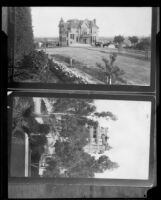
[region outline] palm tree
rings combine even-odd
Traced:
[[[117,66],[113,64],[116,60],[117,55],[118,54],[114,53],[110,55],[110,60],[109,60],[105,58],[102,59],[103,63],[104,61],[105,66],[101,66],[103,65],[99,63],[96,63],[97,67],[104,69],[105,71],[106,80],[105,81],[107,85],[115,84],[118,81],[122,83],[126,83],[126,82],[121,76],[125,74],[126,73]]]

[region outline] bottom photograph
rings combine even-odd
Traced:
[[[10,177],[59,177],[71,178],[126,179],[134,179],[145,180],[149,179],[150,140],[151,130],[151,101],[110,99],[105,99],[50,97],[12,96],[12,117],[12,123],[10,155]]]

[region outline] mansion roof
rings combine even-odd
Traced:
[[[90,28],[94,27],[98,28],[97,24],[96,26],[95,20],[91,20],[85,19],[86,20],[71,19],[66,22],[63,21],[63,19],[61,19],[59,25],[63,25],[65,29],[67,29],[76,28],[76,29],[80,28],[83,23],[85,23],[89,29]]]

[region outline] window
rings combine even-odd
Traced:
[[[150,141],[150,137],[154,137],[154,132],[150,130],[154,129],[154,118],[152,115],[155,106],[154,97],[143,96],[105,95],[89,95],[54,93],[35,93],[15,92],[9,96],[10,117],[12,118],[12,130],[10,133],[11,140],[10,169],[10,177],[41,177],[52,177],[59,178],[63,177],[71,179],[74,178],[82,178],[83,181],[88,182],[88,178],[100,178],[105,179],[108,183],[108,179],[129,179],[130,183],[135,185],[134,179],[138,180],[138,184],[151,184],[153,173],[154,163],[149,166],[149,156],[150,152],[154,150],[154,143]],[[99,168],[86,169],[89,160],[91,160],[91,165],[95,165],[99,164]],[[140,159],[139,154],[140,150],[142,153],[142,162],[138,170],[137,164]],[[129,154],[133,155],[129,164],[128,160],[124,159]],[[82,169],[79,168],[79,162],[82,158]],[[51,155],[47,162],[45,161],[46,155]],[[108,166],[110,165],[113,170],[110,174]],[[106,160],[106,168],[101,160]],[[28,170],[28,174],[25,174],[26,165]],[[115,154],[109,151],[114,148]],[[129,149],[126,151],[121,151],[122,148]],[[40,165],[44,167],[42,172]],[[43,99],[44,104],[40,104]],[[117,173],[118,169],[122,172]],[[17,163],[16,158],[20,161]],[[108,158],[109,153],[111,159]],[[150,157],[151,161],[154,157]],[[71,162],[73,158],[75,162]]]
[[[70,38],[74,40],[74,34],[70,34]]]
[[[8,145],[9,155],[8,184],[9,198],[22,198],[41,197],[46,198],[63,197],[64,191],[63,187],[67,187],[72,191],[67,197],[78,196],[74,192],[78,190],[77,182],[85,195],[85,187],[89,189],[98,186],[104,186],[107,192],[98,194],[96,191],[92,193],[93,197],[111,197],[110,189],[120,187],[122,191],[122,196],[136,197],[143,197],[149,188],[156,185],[156,135],[155,118],[157,89],[155,85],[156,80],[155,75],[157,67],[155,58],[156,52],[156,39],[158,19],[158,8],[128,8],[139,16],[143,15],[152,20],[146,22],[150,37],[144,38],[128,31],[128,20],[122,24],[129,35],[127,39],[122,33],[113,35],[113,44],[119,43],[119,48],[110,48],[107,41],[100,45],[99,38],[95,47],[84,43],[84,38],[80,38],[80,44],[75,44],[70,41],[69,47],[63,47],[66,37],[60,36],[62,43],[56,38],[50,38],[50,32],[44,29],[42,33],[46,34],[45,38],[33,35],[31,27],[41,18],[33,17],[43,8],[15,7],[4,8],[3,12],[7,13],[8,19],[2,17],[8,27],[6,34],[8,38],[8,94],[7,98],[8,126]],[[49,38],[56,41],[59,46],[51,48],[38,47],[31,42],[47,42]],[[80,12],[82,7],[65,7],[72,13],[74,9]],[[61,7],[50,7],[48,11],[49,16],[52,17],[53,9],[61,9]],[[128,13],[125,8],[120,7],[118,13]],[[120,198],[120,192],[111,195]],[[21,16],[24,16],[23,26],[21,26]],[[74,34],[70,34],[70,39],[75,39]],[[88,7],[89,11],[96,8]],[[131,21],[130,29],[134,28]],[[97,36],[92,36],[94,42]],[[78,197],[84,197],[79,192]],[[107,12],[102,11],[104,17]],[[73,23],[69,20],[65,24]],[[138,26],[144,22],[140,20]],[[101,38],[103,42],[108,38]],[[106,7],[106,11],[112,8]],[[58,27],[59,22],[54,26]],[[72,67],[70,64],[72,58]],[[41,192],[37,192],[41,188]]]
[[[44,45],[34,51],[32,41],[34,40],[35,43],[40,42],[44,43],[44,41],[49,39],[48,36],[41,38],[36,35],[40,34],[35,31],[33,36],[31,29],[31,23],[37,27],[37,22],[42,18],[37,18],[37,10],[42,10],[45,8],[31,7],[30,11],[26,11],[26,19],[32,19],[25,22],[29,24],[25,28],[28,32],[28,34],[23,34],[23,27],[17,28],[18,24],[21,24],[19,15],[27,8],[21,8],[20,13],[17,8],[14,9],[10,8],[11,15],[15,15],[15,23],[14,22],[14,16],[10,17],[10,26],[9,36],[11,43],[9,41],[10,49],[9,56],[11,61],[9,68],[10,72],[9,79],[10,86],[15,85],[27,87],[30,86],[37,88],[36,84],[41,84],[41,88],[45,88],[47,84],[49,87],[56,88],[81,89],[94,90],[96,89],[104,91],[109,90],[123,90],[149,92],[155,89],[155,70],[156,66],[155,61],[155,52],[150,49],[156,49],[155,34],[156,36],[156,25],[151,27],[151,23],[156,24],[156,8],[147,7],[127,8],[136,14],[136,18],[132,18],[126,7],[122,7],[117,14],[120,23],[118,22],[122,28],[119,34],[114,28],[113,35],[109,38],[100,36],[106,33],[109,21],[106,19],[106,25],[98,31],[99,25],[98,23],[96,28],[98,33],[97,42],[92,48],[85,48],[83,53],[81,47],[72,53],[72,59],[76,60],[75,66],[76,72],[68,68],[69,64],[67,57],[71,56],[71,51],[74,50],[69,47],[64,56],[64,47],[60,41],[60,47],[54,48],[55,53]],[[25,65],[29,63],[30,57],[37,69],[26,68]],[[105,19],[109,9],[117,9],[119,8],[106,8],[104,12],[101,7],[99,8]],[[81,13],[81,8],[72,8],[68,7],[67,10],[72,9],[68,12],[72,12],[77,9]],[[85,43],[85,47],[92,44],[87,44],[84,39],[80,37],[80,43]],[[127,17],[124,24],[121,13],[124,12]],[[36,57],[42,57],[41,64],[35,61]],[[70,23],[76,23],[70,19],[64,22],[66,25]],[[58,8],[50,7],[49,12],[54,13],[54,9]],[[43,28],[44,34],[49,35],[50,30],[46,31]],[[73,32],[70,36],[71,40],[75,39]],[[88,59],[84,60],[84,55],[89,55]],[[137,17],[141,19],[139,24],[137,23]],[[93,36],[93,42],[96,42],[96,36]],[[56,41],[59,42],[59,35],[57,35]],[[59,31],[59,27],[55,24],[55,28]],[[64,63],[63,69],[61,65],[62,60]],[[113,64],[106,67],[108,62]],[[95,9],[88,7],[89,11]],[[129,27],[128,25],[128,20],[131,20]],[[149,19],[144,23],[144,18]],[[15,40],[11,40],[14,34]],[[89,66],[95,66],[89,70]],[[101,47],[95,49],[95,51],[92,50],[96,47]],[[64,80],[66,80],[66,84],[64,86]],[[79,18],[77,23],[81,21]],[[145,34],[145,38],[141,36]],[[85,83],[87,87],[83,87]],[[15,24],[15,29],[12,25]],[[62,41],[65,42],[65,37]],[[47,58],[46,60],[46,54],[48,54]],[[53,60],[48,62],[47,60]],[[46,62],[44,66],[43,62]]]

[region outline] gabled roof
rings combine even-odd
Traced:
[[[64,22],[64,28],[67,29],[76,28],[80,28],[83,23],[85,22],[89,28],[96,27],[98,28],[99,27],[95,24],[94,23],[92,20],[85,19],[85,20],[71,19],[72,20],[68,20],[65,24]]]

